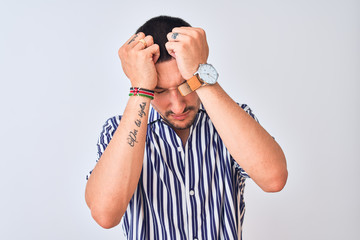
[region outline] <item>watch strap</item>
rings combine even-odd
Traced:
[[[199,79],[198,74],[195,74],[195,75],[182,84],[178,86],[178,90],[179,90],[182,96],[185,96],[201,87],[203,84],[203,82]]]

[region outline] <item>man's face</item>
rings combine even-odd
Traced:
[[[156,64],[156,67],[158,75],[158,81],[157,86],[155,90],[155,98],[151,102],[153,107],[174,130],[181,130],[186,129],[190,127],[194,121],[200,106],[200,100],[195,92],[191,93],[184,97],[180,93],[177,88],[179,85],[185,81],[182,77],[178,69],[177,64],[175,59]]]

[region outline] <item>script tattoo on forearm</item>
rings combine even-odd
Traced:
[[[135,40],[138,36],[138,34],[136,34],[128,43],[128,45],[134,41],[135,41]]]
[[[139,109],[138,114],[139,118],[134,121],[136,127],[139,129],[142,123],[142,118],[147,115],[146,114],[145,112],[146,102],[142,102],[139,106],[140,106],[140,111]],[[139,130],[135,128],[131,131],[130,132],[127,139],[128,143],[131,147],[134,147],[136,142],[137,144],[137,135]]]

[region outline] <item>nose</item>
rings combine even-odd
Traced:
[[[171,111],[175,114],[182,114],[184,111],[186,106],[185,99],[180,93],[177,88],[175,89],[170,90],[171,92],[170,100],[171,106]]]

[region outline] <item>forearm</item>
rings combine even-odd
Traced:
[[[106,228],[115,226],[119,223],[136,188],[138,183],[142,167],[147,127],[147,118],[149,110],[150,99],[143,97],[130,97],[120,123],[112,139],[99,160],[90,177],[87,184],[85,197],[88,205],[95,220],[102,226]]]
[[[285,157],[281,148],[271,136],[248,114],[231,99],[225,91],[218,84],[210,86],[205,86],[198,89],[197,93],[201,100],[214,125],[232,156],[239,164],[264,191],[278,191],[282,189],[286,182],[287,177],[286,162]]]

